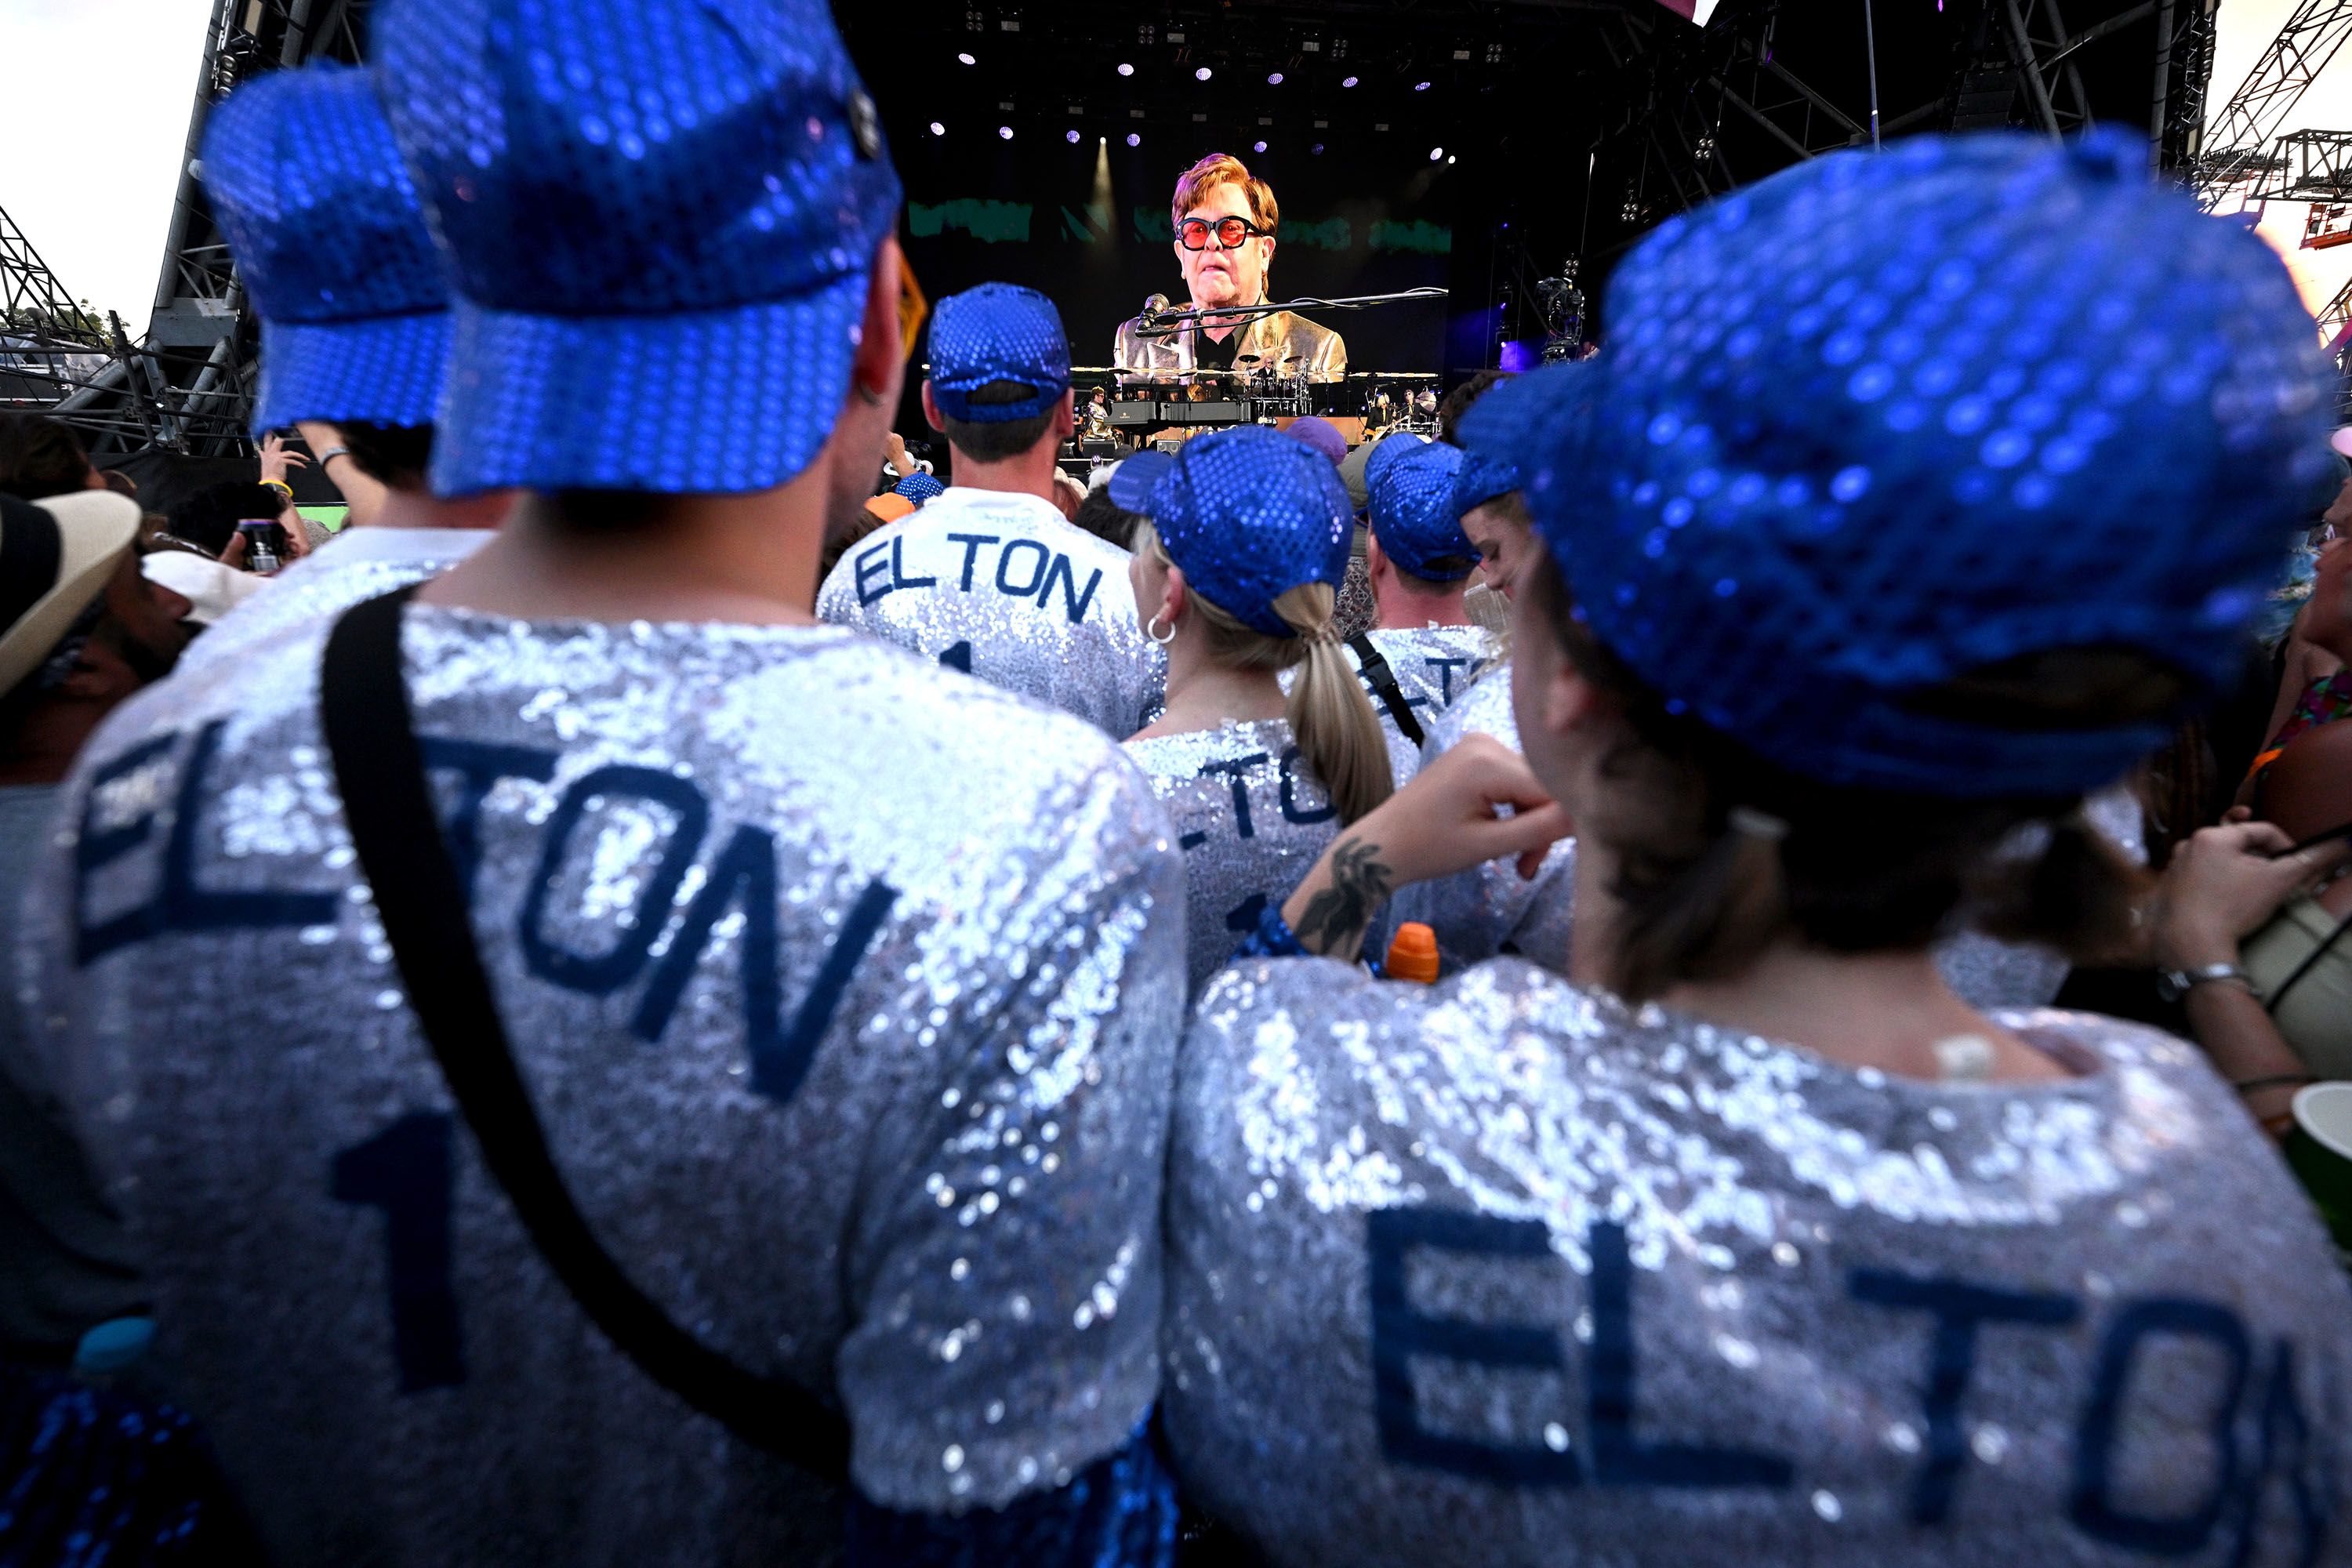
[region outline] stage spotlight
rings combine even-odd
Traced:
[[[1455,156],[1450,154],[1445,158],[1445,163],[1450,166],[1454,165],[1456,161]]]
[[[1066,138],[1068,142],[1075,144],[1080,141],[1080,132],[1074,128],[1066,132]]]
[[[1414,86],[1413,90],[1417,92],[1428,90],[1432,84],[1429,80],[1418,81]]]
[[[1351,89],[1359,83],[1359,78],[1352,76],[1348,76],[1340,84],[1343,89]]]
[[[1134,67],[1129,63],[1121,62],[1117,68],[1118,74],[1123,77],[1131,77],[1134,73]]]
[[[945,127],[941,122],[932,121],[928,128],[934,136],[945,136]]]
[[[1441,161],[1444,157],[1444,149],[1440,147],[1433,147],[1429,156],[1430,161],[1433,163]]]
[[[1141,139],[1139,133],[1129,132],[1126,138],[1126,144],[1132,148],[1139,146]]]
[[[975,57],[968,52],[959,52],[957,58],[960,62],[967,66],[972,66],[976,64]]]
[[[1204,66],[1196,68],[1194,75],[1197,80],[1205,82],[1213,77],[1213,69]]]
[[[1000,138],[1008,141],[1013,138],[1013,130],[1008,125],[1000,125],[998,132]]]
[[[1317,142],[1312,145],[1311,152],[1313,155],[1321,155],[1325,149],[1324,143]]]
[[[1268,75],[1266,79],[1269,86],[1280,86],[1284,79],[1284,73],[1277,70]]]
[[[1261,139],[1254,143],[1254,152],[1260,153],[1266,153],[1268,143]]]

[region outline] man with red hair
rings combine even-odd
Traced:
[[[1258,305],[1265,300],[1267,270],[1276,247],[1280,209],[1270,185],[1232,155],[1211,153],[1180,176],[1171,203],[1172,244],[1194,309],[1204,311]],[[1304,373],[1316,381],[1337,381],[1346,374],[1346,346],[1340,335],[1288,310],[1245,318],[1206,315],[1168,337],[1142,337],[1142,316],[1120,324],[1114,342],[1113,364],[1136,371],[1271,371],[1286,378]]]

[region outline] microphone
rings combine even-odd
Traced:
[[[1139,318],[1140,325],[1149,326],[1157,324],[1160,316],[1170,310],[1170,300],[1164,293],[1154,292],[1144,301]]]

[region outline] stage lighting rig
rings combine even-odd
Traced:
[[[1576,282],[1581,260],[1573,255],[1565,259],[1560,275],[1539,279],[1536,284],[1538,307],[1547,333],[1541,359],[1548,363],[1579,357],[1584,336],[1585,297]]]

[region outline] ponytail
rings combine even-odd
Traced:
[[[1188,601],[1203,617],[1211,656],[1229,667],[1278,671],[1297,666],[1299,673],[1287,697],[1286,718],[1308,767],[1345,824],[1351,824],[1385,801],[1396,788],[1384,731],[1332,628],[1338,593],[1329,584],[1309,583],[1286,591],[1270,608],[1297,635],[1279,638],[1255,630],[1195,591]],[[1138,526],[1134,552],[1164,568],[1174,563],[1148,520]]]
[[[1395,786],[1384,733],[1369,699],[1330,628],[1337,594],[1330,584],[1317,583],[1289,589],[1272,605],[1276,615],[1295,629],[1305,654],[1287,698],[1287,719],[1302,753],[1345,824],[1351,824],[1388,799]]]

